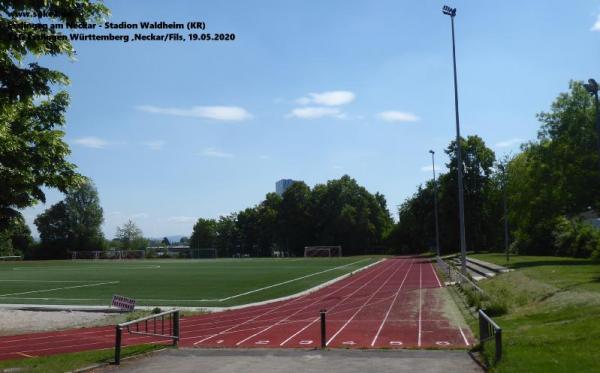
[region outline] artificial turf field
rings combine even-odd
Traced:
[[[109,305],[113,294],[135,298],[138,305],[163,306],[220,307],[232,306],[267,300],[300,292],[375,262],[381,257],[359,257],[337,258],[286,258],[202,259],[191,260],[177,259],[167,260],[155,259],[149,260],[23,261],[0,263],[0,304],[14,304]]]

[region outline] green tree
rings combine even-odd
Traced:
[[[69,251],[95,251],[104,249],[105,241],[101,229],[101,225],[103,221],[103,213],[96,188],[90,180],[84,179],[83,183],[67,192],[64,200],[52,206],[36,218],[35,223],[40,234],[40,257],[45,258],[62,258],[67,257]]]
[[[116,236],[115,238],[121,242],[121,248],[124,250],[141,250],[146,248],[148,242],[143,236],[143,232],[132,220],[128,220],[128,222],[117,228]]]
[[[68,253],[70,249],[70,245],[69,232],[70,232],[69,219],[65,202],[61,201],[53,205],[42,213],[38,215],[34,222],[40,235],[40,247],[35,256],[41,259],[64,259],[68,258]]]
[[[292,255],[298,256],[302,256],[304,247],[314,242],[314,229],[311,212],[311,189],[303,182],[294,182],[284,193],[279,208],[278,217],[282,244],[286,251]]]
[[[206,219],[200,218],[194,225],[192,234],[190,237],[190,244],[191,248],[199,249],[206,248],[214,248],[215,243],[217,234],[216,231],[217,222],[213,219]]]
[[[106,16],[109,11],[104,5],[87,0],[51,1],[0,0],[0,165],[0,231],[6,229],[12,219],[18,216],[17,210],[45,200],[43,186],[57,188],[64,192],[79,183],[81,179],[75,170],[75,165],[65,160],[70,152],[63,138],[64,113],[69,101],[66,91],[53,92],[53,88],[64,86],[70,81],[64,74],[41,66],[37,63],[24,64],[31,56],[60,55],[74,56],[75,52],[68,39],[47,37],[57,35],[56,30],[28,27],[33,23],[37,23],[36,17],[26,18],[18,16],[17,11],[44,12],[51,13],[53,21],[67,23],[83,23]],[[35,98],[45,98],[38,102]]]

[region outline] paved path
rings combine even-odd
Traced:
[[[124,372],[133,373],[166,372],[257,373],[290,373],[294,372],[313,373],[335,372],[354,373],[375,372],[379,373],[394,372],[411,372],[443,373],[458,372],[484,372],[471,358],[466,351],[431,350],[349,350],[309,351],[288,349],[284,350],[238,349],[232,350],[226,349],[183,349],[177,350],[169,349],[148,358],[124,361],[120,367],[107,367],[103,372]]]

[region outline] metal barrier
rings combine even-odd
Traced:
[[[464,287],[464,286],[469,287],[473,290],[483,293],[483,290],[471,279],[467,276],[462,273],[455,267],[447,263],[442,259],[438,257],[437,260],[437,265],[447,277],[450,281]]]
[[[485,342],[492,340],[494,340],[495,344],[495,364],[501,359],[502,355],[502,330],[483,310],[479,310],[479,333],[480,343],[483,347]]]
[[[172,310],[160,313],[120,324],[116,325],[115,329],[116,333],[115,338],[115,366],[120,364],[122,336],[124,330],[130,334],[136,335],[149,336],[172,339],[173,345],[177,345],[179,340],[179,310]]]

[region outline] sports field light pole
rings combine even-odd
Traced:
[[[454,80],[455,111],[456,131],[456,153],[457,163],[458,185],[460,233],[461,259],[461,271],[466,275],[466,241],[465,228],[464,205],[462,158],[461,152],[460,135],[459,109],[458,104],[457,74],[456,61],[455,39],[454,18],[456,15],[456,8],[452,8],[448,6],[443,6],[443,13],[451,17],[452,35],[453,64]]]
[[[507,191],[506,166],[500,162],[499,167],[502,173],[503,198],[503,210],[504,230],[505,252],[507,263],[510,259],[509,248],[509,239],[508,220],[507,197]]]
[[[439,259],[440,255],[439,232],[438,214],[437,197],[437,185],[435,167],[434,154],[436,153],[432,150],[429,150],[429,153],[431,153],[432,159],[433,182],[434,184],[434,210],[435,220],[436,240],[436,244],[437,256]]]
[[[595,125],[597,133],[598,149],[599,155],[600,157],[600,115],[599,92],[600,87],[597,82],[593,79],[589,79],[587,84],[584,84],[584,86],[589,93],[594,96],[595,100]]]

